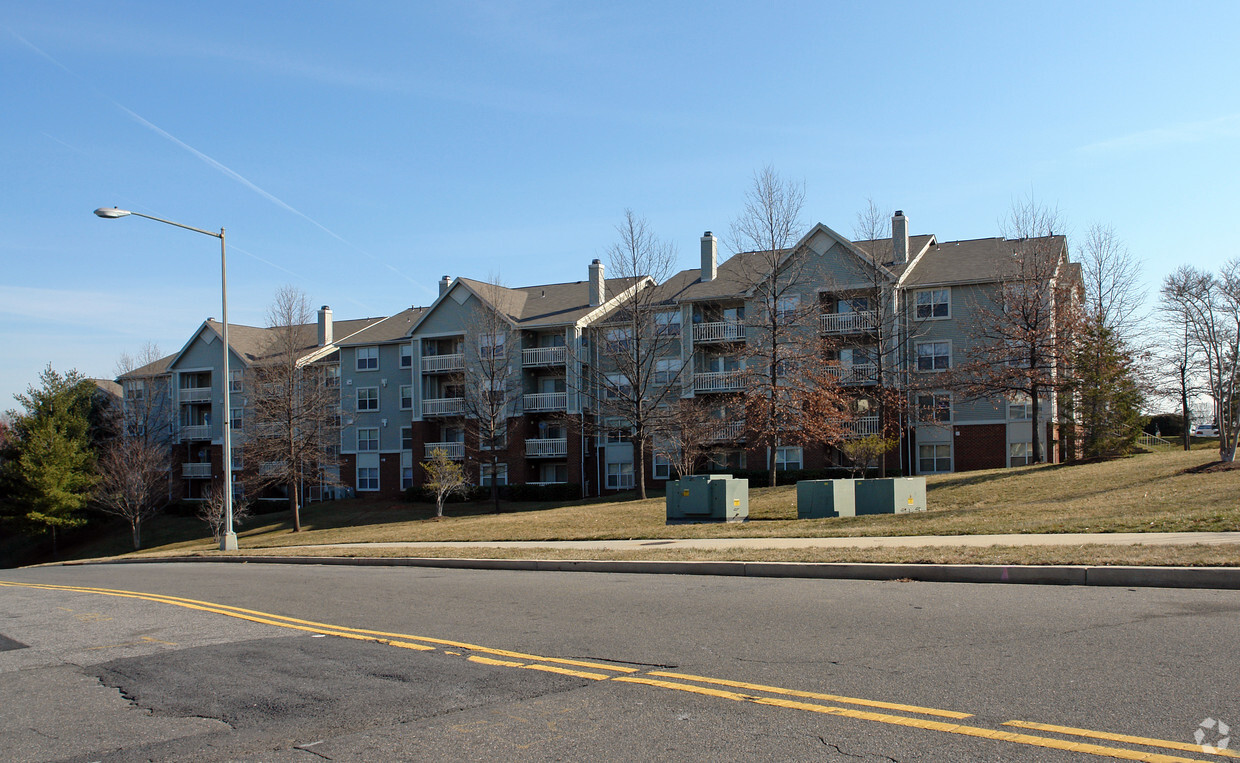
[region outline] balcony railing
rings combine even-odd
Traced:
[[[455,397],[449,398],[428,399],[423,401],[423,416],[459,416],[464,414],[464,402],[463,398]]]
[[[879,417],[876,415],[859,418],[849,423],[847,437],[863,437],[882,433],[879,421]]]
[[[743,372],[738,370],[729,371],[698,373],[694,375],[694,391],[699,392],[711,392],[736,391],[743,388]]]
[[[180,428],[180,439],[183,441],[196,440],[205,440],[210,438],[210,425],[185,425]]]
[[[721,422],[710,438],[711,442],[732,442],[741,439],[744,429],[744,422],[740,421],[729,421],[727,422]]]
[[[525,367],[565,365],[567,357],[567,348],[563,346],[554,346],[550,347],[543,347],[529,348],[522,350],[522,362]]]
[[[821,330],[828,334],[841,334],[868,331],[876,327],[877,323],[877,314],[875,310],[841,313],[829,313],[821,315]]]
[[[537,393],[523,395],[523,406],[526,413],[557,411],[563,411],[567,409],[567,392],[555,392],[553,393]]]
[[[464,442],[459,442],[452,441],[448,442],[425,443],[424,448],[425,457],[428,459],[433,458],[434,450],[442,450],[451,460],[460,460],[464,459],[465,453]]]
[[[693,341],[697,343],[726,342],[744,340],[746,335],[744,324],[738,321],[708,322],[693,325]]]
[[[843,384],[858,384],[871,383],[877,381],[877,367],[873,364],[843,364],[831,366],[827,369],[828,373],[836,378]]]
[[[184,403],[207,402],[211,400],[212,387],[195,387],[193,388],[181,388],[179,391],[179,402]]]
[[[182,474],[183,478],[210,478],[212,475],[212,463],[182,463]]]
[[[556,439],[534,439],[526,440],[526,456],[532,458],[567,457],[567,438],[558,438]]]
[[[455,354],[430,356],[421,358],[421,369],[423,373],[443,373],[463,370],[464,366],[464,355],[460,353]]]

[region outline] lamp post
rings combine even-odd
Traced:
[[[222,421],[224,464],[224,493],[225,527],[220,542],[220,551],[237,550],[238,544],[233,525],[233,504],[231,443],[229,354],[230,350],[228,338],[226,252],[225,243],[225,230],[222,226],[218,233],[186,225],[165,219],[113,207],[95,209],[94,214],[100,218],[115,219],[132,215],[182,228],[220,239],[221,248],[222,337],[223,351],[223,402]]]

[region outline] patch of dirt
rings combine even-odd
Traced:
[[[1225,462],[1219,461],[1217,462],[1211,462],[1182,470],[1179,474],[1200,474],[1222,472],[1240,470],[1240,461]]]

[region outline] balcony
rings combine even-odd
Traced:
[[[180,437],[181,441],[204,440],[210,439],[210,425],[204,424],[202,425],[185,425],[180,428]]]
[[[567,407],[567,392],[555,392],[551,393],[537,393],[523,395],[523,408],[526,413],[565,411]]]
[[[693,325],[693,343],[705,343],[743,341],[746,335],[744,324],[738,321],[724,321],[720,322],[701,323]]]
[[[463,415],[464,411],[464,402],[463,398],[455,397],[449,398],[427,399],[423,401],[422,411],[424,416],[436,417],[457,416]]]
[[[694,375],[694,392],[725,392],[738,391],[743,388],[743,371],[739,370],[699,373]]]
[[[744,431],[744,422],[740,421],[727,421],[725,422],[719,422],[718,427],[712,434],[710,438],[710,442],[734,442],[741,439]]]
[[[822,332],[828,334],[845,334],[869,331],[877,327],[877,313],[873,310],[865,311],[841,313],[828,313],[820,315]]]
[[[840,384],[863,384],[877,382],[877,367],[873,364],[842,364],[828,367],[827,373],[839,380]]]
[[[556,366],[565,365],[567,358],[567,348],[563,346],[553,346],[551,347],[543,347],[529,348],[522,350],[522,363],[524,367]]]
[[[182,478],[211,478],[212,474],[212,463],[182,463]]]
[[[430,459],[434,457],[434,450],[442,450],[450,460],[463,460],[465,455],[464,442],[449,441],[447,442],[425,443],[424,448],[425,458]]]
[[[422,373],[444,373],[460,371],[464,369],[464,355],[460,353],[455,354],[429,356],[421,358],[421,369]]]
[[[567,438],[555,438],[553,439],[534,439],[526,440],[526,457],[531,458],[562,458],[567,456]]]
[[[195,387],[193,388],[181,388],[179,391],[179,399],[180,403],[188,403],[211,402],[212,387]]]
[[[882,430],[879,421],[879,416],[873,416],[861,417],[849,423],[846,437],[853,438],[881,434]]]

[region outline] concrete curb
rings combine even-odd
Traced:
[[[930,582],[987,583],[1217,589],[1240,589],[1240,568],[1219,568],[1057,565],[975,565],[693,561],[642,561],[493,559],[393,557],[288,557],[239,555],[212,557],[163,557],[65,562],[63,566],[102,564],[201,563],[390,566],[493,570],[700,575],[859,580],[909,580]]]

